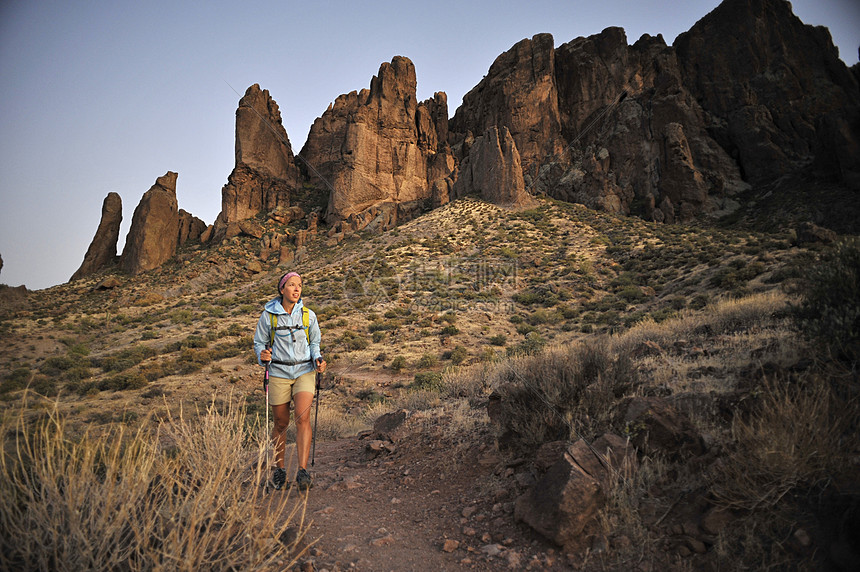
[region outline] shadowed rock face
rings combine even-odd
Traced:
[[[114,262],[117,254],[117,246],[122,216],[122,202],[119,194],[112,192],[106,196],[103,203],[100,222],[97,230],[80,267],[69,280],[76,280],[90,275]]]
[[[179,232],[179,220],[176,193],[176,182],[178,174],[174,172],[168,172],[163,176],[158,178],[153,186],[144,194],[133,215],[131,227],[126,239],[126,243],[121,259],[122,268],[131,274],[135,274],[156,268],[176,254]]]
[[[847,170],[860,171],[860,154],[857,150],[860,112],[860,95],[856,78],[840,59],[826,28],[805,25],[792,13],[790,4],[781,0],[727,0],[676,39],[675,47],[684,83],[708,115],[708,127],[720,144],[736,157],[748,181],[759,181],[783,174],[810,161],[824,149],[833,148],[834,137],[838,137],[842,148],[847,144],[854,148],[843,157],[816,157]],[[847,133],[839,134],[841,124],[847,126]]]
[[[315,183],[328,187],[330,195],[326,219],[329,223],[335,223],[374,207],[388,203],[399,205],[430,199],[433,182],[448,175],[454,167],[453,157],[447,145],[447,100],[444,93],[437,93],[434,98],[421,103],[416,101],[416,77],[414,65],[408,58],[397,56],[389,63],[383,63],[371,81],[370,88],[340,96],[313,125],[301,155],[323,178]]]
[[[266,90],[261,90],[257,83],[248,88],[239,103],[236,113],[235,167],[222,191],[222,201],[221,222],[227,224],[252,217],[260,213],[290,206],[290,193],[298,187],[300,177],[286,132],[283,127],[279,107]]]
[[[669,222],[688,219],[724,207],[728,197],[752,183],[768,180],[813,162],[852,185],[860,179],[860,91],[855,77],[839,59],[825,29],[803,25],[783,0],[727,0],[669,47],[661,37],[644,36],[630,46],[622,28],[609,28],[597,35],[575,39],[554,49],[551,35],[541,34],[520,42],[496,59],[485,78],[466,95],[450,124],[451,142],[461,161],[467,156],[468,140],[493,125],[508,127],[520,153],[526,189],[610,212],[639,214],[647,219]]]

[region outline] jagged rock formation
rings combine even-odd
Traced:
[[[677,39],[674,45],[685,85],[706,112],[705,121],[714,138],[736,158],[747,180],[757,182],[785,174],[816,159],[826,168],[840,172],[843,178],[860,177],[860,98],[857,79],[839,58],[827,28],[804,25],[792,12],[790,3],[780,0],[726,0]]]
[[[178,213],[179,225],[177,245],[180,246],[190,240],[194,240],[200,237],[207,228],[206,222],[194,216],[183,209],[179,209]]]
[[[197,237],[208,243],[251,232],[239,224],[263,212],[287,225],[293,192],[308,183],[329,193],[327,211],[294,238],[298,253],[304,241],[318,233],[309,226],[326,222],[328,243],[335,244],[348,234],[363,229],[384,230],[414,216],[427,206],[437,207],[463,194],[478,193],[487,200],[517,206],[537,193],[615,213],[640,215],[648,220],[670,223],[689,220],[705,213],[725,214],[739,205],[732,198],[751,187],[779,191],[776,178],[797,173],[825,174],[848,188],[860,189],[860,64],[849,70],[839,58],[826,29],[803,25],[785,0],[726,0],[668,47],[661,36],[644,35],[630,46],[622,28],[608,28],[596,35],[577,38],[556,48],[551,34],[539,34],[518,43],[497,58],[484,78],[466,96],[449,123],[447,97],[442,91],[422,103],[416,100],[416,71],[410,59],[399,56],[381,65],[369,88],[342,95],[315,121],[301,154],[302,168],[296,162],[275,101],[256,84],[249,87],[236,110],[236,164],[222,192],[222,210],[212,227],[201,231],[200,222],[182,211],[176,233],[133,229],[141,244],[127,244],[122,266],[134,272],[153,267],[176,252],[167,242]],[[161,225],[174,216],[140,215]],[[168,211],[169,198],[150,199]],[[155,234],[165,243],[155,247]]]
[[[553,38],[550,34],[538,34],[531,39],[521,41],[497,58],[482,81],[464,96],[462,106],[458,108],[449,126],[453,141],[460,146],[468,134],[480,135],[493,126],[505,126],[510,132],[525,166],[529,166],[540,157],[557,155],[563,150],[564,144],[560,137],[562,120],[559,109],[559,99],[555,74],[555,54]]]
[[[454,168],[454,160],[447,143],[447,99],[444,93],[436,93],[433,99],[418,103],[416,99],[416,77],[414,65],[408,58],[398,56],[380,66],[379,73],[371,81],[370,88],[340,96],[313,125],[301,154],[308,163],[314,166],[323,181],[315,181],[330,188],[330,197],[325,218],[331,225],[384,204],[409,205],[430,198],[433,182],[446,177]]]
[[[641,215],[669,222],[718,207],[707,199],[711,188],[739,190],[743,184],[734,163],[705,131],[697,104],[682,85],[676,58],[660,37],[644,37],[630,47],[621,28],[609,28],[596,36],[576,39],[554,50],[552,37],[545,33],[522,41],[495,61],[485,79],[465,97],[450,126],[454,138],[466,141],[469,134],[506,120],[521,156],[528,189],[611,212],[630,213],[637,198]],[[516,83],[525,83],[525,88],[517,92]]]
[[[222,209],[215,224],[214,236],[220,237],[228,224],[253,217],[259,213],[290,207],[290,194],[299,184],[300,176],[287,134],[283,126],[279,108],[267,90],[262,90],[257,83],[248,88],[239,103],[236,113],[235,167],[229,177],[228,182],[222,189]]]
[[[450,124],[452,145],[462,160],[464,143],[494,124],[508,127],[520,153],[527,189],[608,211],[638,214],[653,220],[672,222],[730,206],[729,196],[746,186],[793,170],[816,158],[823,169],[840,172],[843,180],[849,183],[858,166],[860,93],[853,75],[839,59],[825,29],[802,25],[783,0],[727,0],[669,47],[661,37],[644,36],[630,47],[621,28],[608,28],[598,35],[576,39],[554,50],[551,36],[543,34],[521,41],[496,60],[485,77],[465,98]]]
[[[156,268],[175,255],[178,243],[179,231],[178,205],[176,195],[176,187],[177,173],[168,171],[165,175],[158,178],[155,183],[142,197],[134,212],[131,225],[121,259],[121,266],[131,275]]]
[[[122,202],[119,194],[112,192],[106,196],[103,203],[100,222],[94,237],[78,270],[71,276],[70,280],[76,280],[90,275],[94,273],[115,261],[117,254],[117,246],[122,218]]]
[[[476,139],[470,148],[469,153],[462,163],[452,189],[453,199],[476,193],[486,201],[505,206],[520,207],[530,204],[532,199],[525,189],[519,154],[516,145],[507,128],[494,126],[487,129],[483,136]]]

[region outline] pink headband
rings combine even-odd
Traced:
[[[295,272],[289,272],[283,276],[279,282],[278,287],[278,291],[280,292],[283,288],[283,287],[286,283],[291,277],[297,277],[301,278],[299,274]]]

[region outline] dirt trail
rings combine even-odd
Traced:
[[[428,435],[414,434],[396,445],[396,449],[373,458],[367,450],[368,440],[355,438],[318,443],[313,473],[315,480],[308,498],[307,519],[312,522],[307,537],[308,542],[315,542],[301,566],[302,570],[416,571],[525,569],[552,570],[569,569],[553,548],[523,525],[514,524],[513,501],[507,488],[500,486],[498,473],[501,460],[491,446],[483,445],[472,451],[458,453],[453,461],[450,449],[441,447]]]

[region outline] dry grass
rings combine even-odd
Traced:
[[[856,443],[848,443],[860,421],[860,405],[854,401],[845,401],[835,394],[827,380],[815,377],[804,382],[793,384],[781,379],[768,379],[763,386],[758,410],[750,418],[736,417],[732,425],[732,451],[716,470],[712,490],[721,503],[731,508],[751,510],[774,507],[786,495],[799,489],[809,490],[825,486],[855,464]]]
[[[0,480],[0,544],[0,568],[26,570],[238,570],[282,569],[294,563],[303,551],[298,547],[304,536],[304,502],[288,495],[264,496],[260,484],[264,445],[249,435],[240,403],[233,403],[224,412],[211,407],[191,424],[181,415],[158,424],[149,419],[132,435],[121,425],[111,425],[98,435],[87,433],[75,439],[66,431],[66,422],[56,408],[39,421],[28,421],[23,405],[18,416],[6,415],[2,422],[4,450]]]
[[[668,347],[680,340],[686,340],[694,342],[704,339],[712,339],[716,336],[732,334],[771,325],[775,320],[783,320],[789,304],[792,300],[785,294],[779,291],[774,290],[737,299],[726,299],[713,302],[700,311],[685,310],[679,317],[668,319],[658,323],[649,318],[638,323],[628,331],[614,338],[613,349],[619,352],[630,352],[646,341],[654,342],[663,347]]]
[[[511,447],[532,450],[549,441],[574,439],[580,435],[592,438],[608,426],[611,405],[637,385],[637,374],[626,354],[612,354],[606,337],[599,337],[595,340],[551,348],[537,355],[511,358],[497,363],[491,368],[487,385],[497,392],[501,409],[498,416],[504,423]]]

